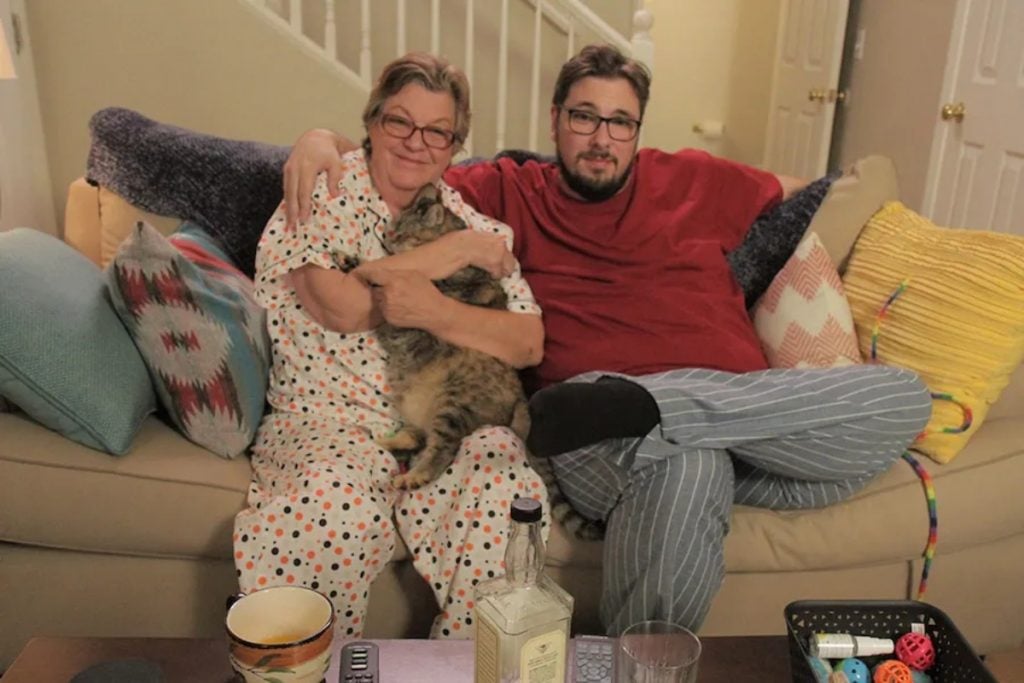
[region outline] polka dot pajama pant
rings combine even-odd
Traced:
[[[471,638],[473,587],[481,580],[502,574],[509,501],[527,495],[547,502],[541,480],[526,463],[521,442],[508,428],[483,428],[465,439],[453,465],[437,480],[418,490],[403,493],[390,486],[390,478],[398,469],[394,456],[376,445],[366,430],[308,416],[277,413],[265,417],[252,455],[253,477],[248,496],[248,507],[236,516],[233,540],[240,587],[243,593],[274,585],[302,585],[329,595],[336,610],[336,632],[343,637],[361,637],[371,583],[394,554],[398,536],[406,541],[416,569],[430,585],[442,611],[433,624],[431,637]]]

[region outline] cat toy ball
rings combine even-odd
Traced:
[[[897,640],[895,651],[897,658],[914,670],[924,671],[930,668],[935,663],[936,652],[931,639],[927,634],[911,632],[903,635]]]
[[[882,662],[875,667],[873,679],[874,683],[912,683],[913,679],[910,668],[905,664],[898,660],[893,659]]]
[[[844,674],[849,683],[871,683],[871,675],[868,667],[860,658],[847,658],[842,660],[835,665],[834,670]]]

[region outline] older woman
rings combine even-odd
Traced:
[[[431,630],[434,637],[470,637],[472,586],[501,572],[508,501],[525,494],[546,500],[540,480],[526,464],[522,443],[507,427],[482,428],[464,440],[453,466],[437,480],[407,494],[390,485],[398,464],[375,440],[399,427],[384,373],[384,358],[373,329],[382,322],[424,329],[444,340],[493,355],[519,368],[540,362],[544,337],[539,310],[510,253],[512,233],[506,226],[476,212],[439,179],[469,130],[468,83],[460,71],[438,58],[413,53],[386,66],[362,115],[368,137],[362,149],[347,154],[341,181],[331,188],[322,174],[313,193],[313,217],[293,230],[286,227],[283,205],[269,222],[260,241],[256,267],[257,297],[267,309],[274,359],[268,398],[272,410],[262,422],[253,450],[253,477],[246,509],[237,515],[234,534],[235,558],[242,591],[280,584],[304,585],[325,593],[334,601],[339,635],[361,636],[370,585],[394,552],[399,535],[409,547],[417,570],[431,586],[442,611]],[[436,184],[444,204],[471,227],[409,252],[388,256],[380,240],[423,185]],[[478,266],[501,278],[509,300],[507,312],[469,306],[443,296],[431,283],[469,265]],[[349,275],[337,268],[342,256],[357,256],[362,264]]]

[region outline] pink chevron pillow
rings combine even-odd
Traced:
[[[810,232],[799,245],[753,309],[753,322],[770,366],[774,368],[797,368],[834,367],[861,363],[856,334],[849,305],[836,267],[816,234]]]

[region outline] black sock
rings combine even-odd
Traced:
[[[660,413],[654,398],[640,385],[622,378],[609,376],[600,378],[596,383],[561,383],[544,388],[534,394],[529,401],[531,428],[526,445],[532,454],[539,457],[548,457],[569,451],[610,438],[645,436],[660,422]]]

